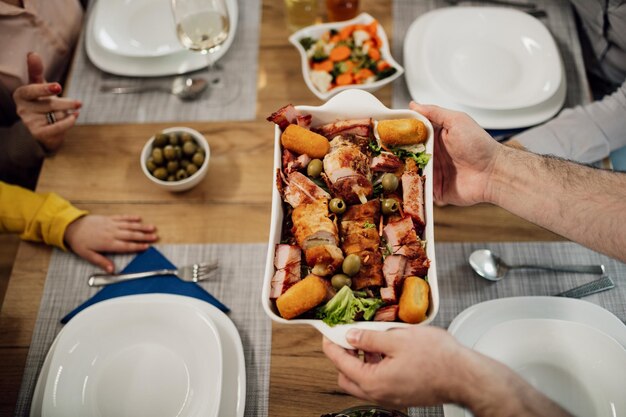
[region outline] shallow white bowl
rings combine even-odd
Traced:
[[[275,272],[274,265],[275,246],[280,242],[284,216],[281,196],[277,190],[275,178],[276,170],[281,168],[281,152],[280,138],[281,132],[278,126],[275,126],[274,168],[272,172],[272,182],[273,186],[270,234],[262,294],[262,304],[266,313],[272,320],[284,324],[307,324],[314,327],[333,342],[345,348],[353,348],[345,339],[346,332],[353,328],[384,331],[393,328],[413,326],[402,322],[385,322],[363,321],[331,327],[321,320],[311,319],[294,319],[288,320],[281,318],[270,298],[271,280]],[[340,120],[367,118],[371,117],[377,120],[405,118],[416,118],[425,124],[429,133],[425,149],[429,154],[433,154],[433,129],[431,123],[422,115],[410,110],[393,110],[386,107],[376,97],[357,88],[342,92],[321,106],[295,106],[302,114],[312,114],[312,127]],[[426,250],[431,263],[428,274],[428,280],[430,287],[430,302],[426,320],[416,325],[426,325],[432,322],[438,311],[439,305],[434,238],[433,203],[433,159],[424,169],[425,181],[425,204],[426,220],[425,239],[428,243]]]
[[[399,77],[404,73],[403,67],[393,59],[390,52],[388,40],[382,25],[378,25],[377,33],[383,43],[380,49],[381,57],[397,70],[393,75],[378,81],[368,84],[358,84],[333,88],[329,91],[323,92],[316,88],[311,81],[309,63],[305,48],[300,44],[299,40],[306,37],[310,37],[318,40],[323,34],[331,29],[341,30],[341,28],[354,24],[368,24],[375,20],[372,16],[366,13],[362,13],[353,19],[345,21],[320,24],[309,26],[299,30],[289,37],[289,41],[295,46],[300,53],[302,72],[304,80],[309,89],[319,98],[323,100],[327,100],[342,91],[353,89],[358,89],[373,92],[390,83]]]
[[[170,182],[160,180],[153,176],[148,170],[146,166],[146,162],[152,150],[152,144],[154,140],[154,136],[151,137],[144,146],[141,153],[140,162],[141,168],[146,177],[152,182],[161,188],[168,191],[175,192],[180,192],[188,190],[197,185],[206,175],[208,170],[210,155],[210,148],[207,140],[201,133],[193,129],[185,127],[173,127],[162,130],[163,133],[184,132],[191,134],[194,138],[197,144],[203,148],[205,152],[205,159],[202,165],[196,173],[189,177],[183,180]]]

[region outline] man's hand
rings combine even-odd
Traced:
[[[395,329],[386,332],[354,330],[348,333],[348,341],[355,347],[363,351],[383,354],[384,358],[379,363],[367,363],[358,358],[353,351],[346,350],[324,338],[323,351],[339,370],[338,385],[345,391],[359,398],[396,407],[405,407],[413,405],[427,406],[453,401],[453,391],[445,389],[446,380],[453,377],[456,359],[462,348],[448,333],[441,329],[430,327],[413,326],[405,329]]]
[[[156,226],[143,224],[140,217],[127,215],[113,216],[87,215],[76,220],[67,227],[64,238],[69,248],[79,256],[110,273],[114,273],[114,263],[98,252],[126,253],[143,251],[149,247],[149,243],[155,242],[158,238],[156,234]]]
[[[17,113],[33,137],[48,151],[55,151],[61,146],[66,132],[74,125],[79,114],[78,110],[81,106],[81,102],[73,99],[56,97],[62,90],[61,85],[57,83],[46,83],[43,77],[43,64],[40,57],[35,53],[30,53],[27,57],[29,76],[29,84],[16,89],[13,95]],[[55,123],[49,123],[47,115],[51,111],[54,115]]]
[[[487,201],[487,195],[490,177],[496,160],[501,150],[502,146],[495,141],[466,114],[430,105],[419,105],[412,102],[410,108],[422,114],[433,123],[435,130],[434,157],[434,193],[435,201],[439,204],[450,204],[465,206]]]

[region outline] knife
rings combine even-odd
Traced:
[[[615,287],[613,280],[607,275],[601,276],[601,278],[560,293],[553,295],[556,296],[574,298],[580,298],[596,293],[611,289]]]

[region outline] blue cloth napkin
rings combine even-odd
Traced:
[[[162,293],[182,295],[196,298],[208,302],[226,313],[230,311],[227,307],[196,283],[183,281],[172,275],[153,277],[133,280],[112,284],[105,287],[92,297],[61,319],[61,323],[65,324],[81,311],[86,308],[101,301],[122,296],[152,293]],[[137,255],[120,273],[133,273],[161,269],[176,269],[176,267],[155,248],[150,246],[149,250]]]

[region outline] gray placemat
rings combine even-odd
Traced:
[[[554,37],[561,53],[566,74],[567,94],[564,107],[573,107],[580,104],[585,104],[591,101],[580,44],[573,13],[568,0],[534,0],[538,8],[546,11],[549,16],[540,19],[547,27]],[[400,62],[404,62],[403,43],[408,29],[415,19],[428,11],[443,7],[451,7],[445,0],[393,0],[393,39],[392,52],[394,57]],[[402,77],[394,83],[392,101],[393,108],[406,108],[411,100],[405,77]],[[479,1],[462,1],[461,6],[483,6],[488,5]]]
[[[83,102],[77,124],[137,123],[201,121],[254,120],[256,113],[258,54],[261,11],[261,0],[238,0],[238,23],[235,39],[226,54],[217,62],[217,66],[225,73],[236,74],[237,82],[232,88],[239,88],[238,98],[227,104],[223,100],[226,89],[208,88],[199,99],[185,102],[170,94],[162,92],[149,92],[138,94],[113,94],[100,92],[100,86],[105,85],[140,86],[147,84],[161,83],[165,86],[170,86],[174,77],[140,78],[120,77],[102,71],[92,64],[86,53],[84,45],[85,29],[79,41],[66,95]],[[207,78],[206,69],[189,74],[195,77]]]
[[[247,384],[245,417],[267,416],[268,405],[271,338],[271,324],[263,310],[260,300],[266,250],[266,244],[221,244],[217,245],[161,245],[156,247],[175,265],[185,265],[204,260],[219,259],[218,279],[205,280],[200,285],[229,307],[231,311],[228,315],[236,326],[242,339],[246,364]],[[55,249],[52,255],[40,308],[35,326],[16,408],[15,416],[28,416],[35,385],[48,349],[62,327],[59,320],[66,314],[98,291],[86,285],[87,276],[96,271],[94,267],[72,254],[63,252]],[[113,257],[118,269],[123,268],[132,259],[133,255],[119,255]]]
[[[619,317],[622,321],[626,320],[626,265],[620,262],[570,242],[548,243],[528,242],[530,243],[446,243],[436,244],[437,276],[440,295],[440,308],[433,324],[440,327],[447,328],[455,317],[468,307],[487,300],[517,296],[543,296],[552,295],[599,278],[593,275],[524,270],[511,270],[506,278],[496,283],[487,281],[474,274],[466,260],[475,249],[489,248],[511,264],[533,263],[542,264],[604,264],[608,275],[612,278],[616,285],[614,289],[586,297],[583,300],[598,304]],[[411,416],[430,417],[444,416],[442,407],[429,407],[427,408],[413,408],[408,411]]]

